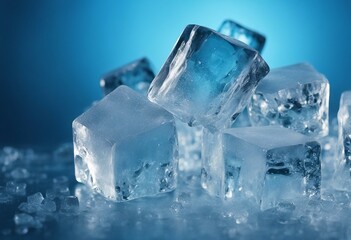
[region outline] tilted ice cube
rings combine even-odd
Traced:
[[[262,52],[262,50],[265,44],[266,39],[263,35],[259,33],[249,29],[231,20],[225,20],[221,25],[218,31],[223,34],[234,38],[246,44],[255,49],[259,52]]]
[[[176,182],[178,158],[178,146],[174,119],[172,115],[157,105],[148,101],[147,98],[137,93],[125,86],[121,86],[111,93],[90,109],[74,120],[73,124],[75,167],[75,174],[78,181],[86,184],[109,199],[123,201],[170,191],[176,187]]]
[[[351,91],[348,91],[341,94],[340,105],[338,113],[338,142],[339,150],[338,148],[339,155],[339,159],[340,167],[350,173],[351,167]]]
[[[104,75],[100,81],[100,85],[105,96],[121,85],[125,85],[131,88],[136,91],[146,95],[150,84],[155,76],[153,71],[149,60],[146,57],[139,59],[116,69]]]
[[[196,25],[188,25],[183,32],[166,62],[159,73],[155,78],[150,87],[148,96],[150,100],[157,103],[191,126],[201,125],[213,131],[217,129],[221,129],[228,125],[231,119],[234,120],[247,104],[255,89],[258,83],[269,71],[269,67],[257,52],[241,42],[218,33],[210,29]]]
[[[319,137],[326,136],[328,132],[329,90],[329,82],[323,75],[319,73],[310,65],[305,63],[293,65],[285,67],[274,69],[263,79],[257,88],[248,106],[249,114],[251,123],[255,126],[272,125],[280,125],[310,136]]]
[[[249,198],[261,203],[261,208],[266,208],[274,206],[278,203],[284,201],[289,201],[293,202],[304,197],[318,196],[320,190],[321,168],[320,158],[321,150],[320,144],[306,136],[288,129],[276,126],[266,126],[264,127],[232,128],[224,130],[221,134],[213,134],[206,132],[203,139],[205,139],[203,153],[202,185],[211,195],[215,195],[223,198],[245,199]]]

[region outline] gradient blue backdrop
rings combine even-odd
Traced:
[[[351,88],[350,74],[351,58],[351,1],[298,1],[294,0],[250,1],[206,1],[202,0],[184,1],[173,0],[143,1],[114,1],[64,0],[58,1],[36,0],[0,0],[0,145],[53,144],[71,140],[71,123],[91,102],[100,98],[99,79],[102,74],[118,66],[142,56],[148,56],[153,62],[156,69],[160,68],[182,30],[188,23],[195,23],[217,29],[224,18],[231,18],[266,35],[267,41],[263,56],[272,68],[303,61],[311,62],[321,72],[327,76],[331,84],[331,110],[333,115],[337,111],[340,92]]]

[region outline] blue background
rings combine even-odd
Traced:
[[[333,117],[337,111],[340,92],[351,88],[350,70],[351,66],[351,1],[295,1],[272,1],[214,1],[195,0],[171,1],[97,1],[82,0],[78,1],[66,0],[58,1],[36,0],[0,0],[0,145],[25,145],[56,144],[71,140],[71,121],[95,100],[100,99],[102,95],[99,86],[99,79],[102,74],[112,69],[142,56],[149,56],[157,71],[163,64],[177,38],[187,24],[194,23],[217,29],[224,19],[229,18],[239,22],[266,35],[267,41],[263,56],[272,68],[304,61],[312,63],[318,70],[326,75],[331,84],[331,112]]]

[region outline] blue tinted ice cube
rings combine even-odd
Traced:
[[[225,20],[221,25],[218,31],[223,34],[234,38],[246,44],[255,49],[259,52],[262,52],[262,50],[265,44],[266,39],[263,35],[239,24],[231,20]]]
[[[272,125],[280,125],[310,136],[317,137],[327,136],[328,132],[329,100],[329,82],[323,75],[319,73],[310,65],[305,63],[293,65],[285,67],[274,69],[263,79],[257,88],[248,106],[249,114],[251,123],[255,126]]]
[[[257,51],[234,39],[220,34],[210,29],[196,25],[188,25],[183,32],[166,62],[159,73],[155,78],[150,87],[148,96],[150,100],[157,103],[172,113],[181,120],[191,126],[201,125],[213,131],[223,128],[229,124],[230,120],[234,120],[247,104],[258,83],[269,72],[269,67],[261,57]]]
[[[339,156],[339,161],[342,169],[350,173],[351,167],[351,91],[347,91],[342,93],[340,101],[340,105],[338,113],[338,132],[339,136],[338,138],[338,142],[339,150],[338,148]]]
[[[150,84],[155,76],[153,71],[149,60],[145,57],[132,62],[131,62],[108,73],[103,76],[100,81],[100,85],[105,96],[121,85],[125,85],[131,88],[136,91],[146,95]]]
[[[147,98],[137,93],[125,86],[121,86],[111,93],[90,109],[74,120],[73,124],[75,167],[75,173],[77,181],[84,183],[111,200],[124,201],[146,196],[151,196],[156,194],[173,190],[176,186],[176,182],[178,158],[178,146],[174,119],[172,115],[157,105],[148,101]]]
[[[306,136],[288,129],[276,126],[260,127],[234,128],[224,130],[221,134],[212,134],[208,132],[203,136],[205,140],[203,153],[202,186],[212,195],[228,199],[252,199],[261,205],[262,209],[274,206],[280,202],[284,202],[289,201],[294,202],[305,197],[319,196],[321,175],[321,165],[320,160],[321,148],[319,143]]]

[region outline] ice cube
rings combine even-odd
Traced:
[[[44,198],[40,192],[38,192],[34,194],[27,197],[27,203],[31,205],[40,205],[44,199]]]
[[[319,143],[306,136],[288,129],[276,126],[260,127],[234,128],[224,130],[221,134],[212,134],[206,133],[206,137],[207,141],[204,145],[204,155],[202,175],[202,185],[211,195],[215,195],[227,199],[252,199],[256,202],[261,204],[261,208],[264,209],[275,206],[280,202],[287,202],[291,201],[293,203],[306,197],[319,196],[320,189],[321,169],[320,156],[321,152],[321,148]]]
[[[27,169],[23,168],[17,168],[10,172],[12,178],[17,179],[15,180],[21,179],[25,179],[29,177],[30,175]]]
[[[26,213],[34,213],[40,210],[40,209],[39,205],[35,205],[29,204],[26,202],[22,202],[18,207],[19,210]]]
[[[48,199],[44,199],[41,205],[42,205],[42,209],[45,211],[51,212],[55,212],[56,210],[56,203],[52,200]]]
[[[19,196],[24,196],[26,195],[26,191],[27,185],[26,183],[20,183],[12,181],[8,181],[6,185],[6,190],[9,194]]]
[[[100,85],[104,93],[105,96],[121,85],[125,85],[140,93],[146,95],[150,84],[155,76],[153,71],[149,60],[146,57],[139,59],[116,69],[104,75],[100,81]]]
[[[196,25],[188,25],[183,32],[166,62],[159,73],[151,84],[148,96],[150,100],[162,106],[184,122],[189,124],[190,126],[201,125],[213,131],[224,128],[229,124],[231,120],[234,120],[247,104],[255,89],[258,83],[269,71],[269,67],[261,57],[257,51],[238,41],[218,33],[210,29]]]
[[[338,142],[339,150],[338,148],[339,162],[342,171],[346,170],[346,174],[350,175],[351,165],[351,91],[342,92],[338,114]]]
[[[251,124],[255,126],[272,125],[280,125],[310,136],[317,137],[322,137],[328,135],[329,87],[329,82],[324,76],[316,71],[310,64],[305,63],[301,63],[280,68],[274,69],[263,79],[257,88],[252,98],[248,107]]]
[[[33,225],[34,221],[34,218],[32,216],[25,213],[19,213],[21,214],[16,214],[14,217],[14,221],[16,225],[24,225],[29,226]]]
[[[77,197],[75,196],[67,196],[62,200],[61,205],[61,211],[67,213],[78,213],[79,209],[79,201]]]
[[[259,52],[262,52],[266,39],[263,35],[259,33],[249,29],[231,20],[225,20],[221,25],[218,31],[223,34],[236,39],[246,44],[255,49]]]
[[[176,185],[178,158],[178,146],[174,119],[172,115],[160,107],[148,101],[147,98],[137,93],[125,86],[121,86],[107,96],[96,105],[80,116],[73,123],[75,166],[75,172],[77,181],[84,183],[111,200],[124,201],[145,196],[149,196],[173,190]]]

